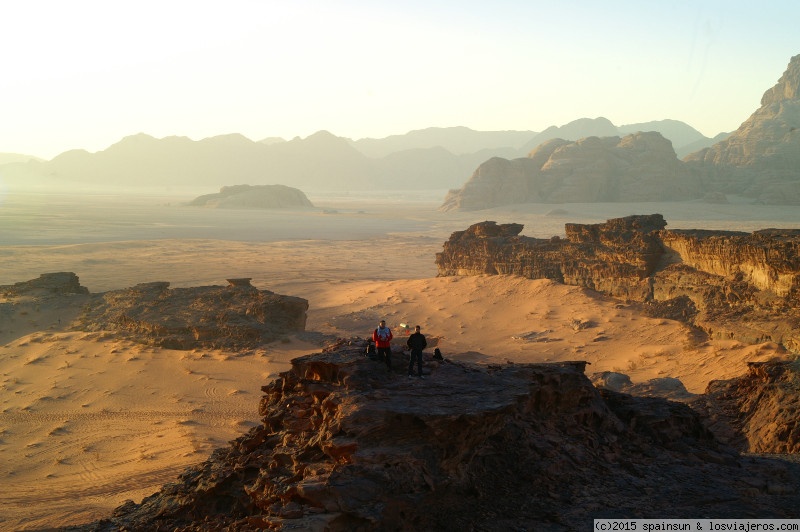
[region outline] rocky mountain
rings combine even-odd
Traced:
[[[680,201],[696,198],[702,194],[700,183],[676,156],[669,141],[657,132],[640,133],[621,137],[587,137],[574,142],[556,139],[541,144],[526,157],[512,160],[494,158],[480,165],[467,183],[460,190],[450,190],[440,210],[475,210],[517,203],[615,202],[666,201]]]
[[[775,86],[765,92],[761,101],[761,106],[731,135],[717,144],[686,157],[693,170],[704,178],[706,188],[711,191],[742,195],[767,204],[800,204],[800,54],[792,58],[786,71]]]
[[[662,215],[652,214],[613,219],[601,224],[565,224],[566,238],[537,239],[520,235],[523,225],[482,222],[453,233],[436,257],[438,276],[500,274],[513,274],[533,279],[546,278],[566,284],[586,287],[620,299],[645,303],[651,314],[688,322],[712,337],[735,339],[750,344],[772,341],[795,353],[800,353],[800,229],[767,229],[752,233],[699,230],[667,230]]]
[[[792,58],[788,68],[776,85],[764,94],[761,107],[733,133],[714,144],[679,160],[671,143],[659,133],[633,133],[621,139],[612,132],[613,125],[605,119],[576,121],[558,130],[546,130],[533,140],[549,139],[538,145],[524,158],[502,161],[490,160],[482,164],[461,188],[449,191],[441,210],[474,210],[518,203],[661,201],[707,198],[724,202],[727,195],[742,196],[752,201],[768,204],[800,204],[800,98],[800,55]],[[667,121],[662,127],[672,129],[672,136],[687,130],[678,124]],[[576,131],[591,132],[591,136],[573,142],[567,141]],[[698,147],[703,141],[684,134],[685,146]],[[553,135],[564,133],[564,138],[550,139]]]
[[[480,366],[451,361],[425,360],[431,378],[408,380],[376,369],[377,363],[363,356],[366,339],[340,340],[322,352],[293,359],[291,369],[264,387],[259,408],[261,423],[138,504],[130,500],[105,519],[64,531],[150,530],[311,530],[346,531],[433,530],[514,530],[561,531],[590,529],[596,518],[745,518],[749,517],[798,518],[800,464],[742,455],[718,441],[689,406],[657,398],[640,398],[594,387],[584,374],[584,362]]]
[[[191,201],[188,205],[193,206],[240,209],[273,209],[312,208],[313,205],[303,192],[298,189],[281,185],[262,185],[258,186],[242,185],[221,187],[220,193],[203,195]]]

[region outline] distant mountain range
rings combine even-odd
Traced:
[[[800,205],[800,54],[791,59],[788,68],[776,85],[764,93],[760,107],[734,132],[705,147],[702,139],[695,145],[688,136],[686,146],[699,149],[679,159],[663,132],[638,132],[621,136],[603,134],[611,129],[599,119],[585,122],[584,132],[590,124],[596,134],[572,141],[563,137],[542,142],[525,157],[513,159],[492,158],[480,165],[469,180],[459,189],[449,191],[441,210],[472,210],[524,203],[674,201],[701,199],[711,202],[727,202],[729,196],[737,196],[756,203]],[[670,134],[686,130],[677,126]]]
[[[658,131],[680,149],[710,146],[715,142],[682,122],[667,120],[616,127],[605,118],[580,119],[560,127],[552,127],[540,133],[532,131],[476,131],[465,127],[429,128],[379,139],[350,140],[322,131],[303,139],[284,140],[277,137],[255,141],[238,134],[217,136],[197,141],[178,136],[159,139],[143,134],[129,136],[106,149],[95,153],[79,150],[67,151],[48,161],[17,154],[0,154],[0,175],[10,188],[69,189],[119,189],[131,191],[144,188],[165,190],[171,188],[194,189],[199,193],[234,184],[283,184],[305,191],[407,189],[443,190],[461,186],[480,164],[493,157],[515,158],[524,156],[543,141],[556,137],[575,140],[601,132],[615,134],[642,129]]]

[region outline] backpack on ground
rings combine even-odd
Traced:
[[[370,342],[369,341],[365,351],[365,356],[370,359],[372,360],[376,360],[377,358],[377,353],[375,345]]]

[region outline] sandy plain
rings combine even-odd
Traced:
[[[744,345],[730,341],[700,340],[679,322],[644,317],[631,305],[553,282],[500,276],[436,278],[435,254],[451,233],[483,220],[525,223],[524,235],[539,237],[561,236],[566,222],[594,223],[629,214],[663,213],[671,228],[735,229],[749,231],[770,227],[800,227],[800,215],[795,208],[691,203],[531,205],[470,213],[439,213],[442,195],[387,191],[379,197],[329,194],[309,197],[317,208],[299,211],[233,211],[190,208],[182,204],[191,197],[101,195],[77,197],[51,194],[6,195],[0,198],[0,286],[28,280],[47,272],[73,271],[93,294],[146,282],[169,281],[172,287],[224,285],[227,277],[251,277],[255,287],[309,299],[307,331],[350,337],[368,335],[381,317],[402,337],[402,324],[420,324],[432,345],[439,345],[445,357],[481,363],[587,360],[587,372],[616,371],[628,374],[635,383],[663,376],[680,379],[691,393],[702,393],[708,381],[742,374],[746,362],[785,356],[776,344]],[[137,502],[257,423],[260,387],[288,367],[290,359],[320,350],[308,335],[295,336],[245,352],[161,350],[123,340],[110,332],[90,333],[72,330],[71,323],[80,310],[79,301],[55,303],[21,298],[0,299],[0,479],[0,530],[34,530],[80,523],[104,517],[129,498]]]

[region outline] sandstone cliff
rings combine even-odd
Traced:
[[[498,225],[494,222],[483,222],[452,234],[436,258],[439,276],[494,274],[512,274],[530,278],[546,278],[567,284],[581,286],[623,299],[647,303],[650,312],[667,317],[685,320],[720,338],[735,338],[748,343],[774,341],[795,352],[800,351],[800,230],[764,230],[751,233],[696,230],[667,230],[663,216],[656,214],[612,219],[603,224],[566,224],[566,238],[539,239],[521,236],[521,224]]]
[[[301,190],[283,185],[261,185],[257,186],[243,185],[221,187],[219,193],[200,196],[189,202],[189,206],[198,206],[219,208],[270,209],[309,208],[314,206]]]
[[[378,364],[362,356],[365,340],[355,339],[292,361],[292,368],[264,388],[260,408],[262,423],[148,498],[120,506],[109,519],[66,530],[317,530],[338,531],[411,530],[582,530],[590,528],[593,518],[621,516],[638,518],[749,517],[797,517],[799,468],[797,464],[739,456],[715,440],[688,406],[654,398],[639,398],[594,388],[583,373],[584,362],[480,367],[462,363],[425,361],[431,372],[429,380],[408,380],[376,370]]]

